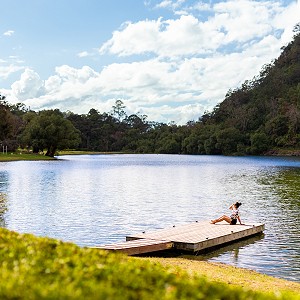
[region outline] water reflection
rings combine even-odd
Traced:
[[[293,168],[280,167],[276,168],[263,168],[251,181],[251,172],[247,177],[249,182],[253,181],[257,183],[256,187],[258,192],[254,194],[259,197],[255,202],[256,206],[255,212],[259,217],[260,220],[266,224],[265,239],[250,247],[250,251],[255,255],[255,258],[249,259],[249,247],[238,248],[241,253],[239,259],[234,262],[231,259],[231,251],[225,251],[219,255],[210,259],[213,261],[219,261],[229,263],[241,267],[253,268],[261,272],[271,274],[278,276],[277,271],[281,276],[292,280],[299,281],[300,265],[299,230],[300,226],[299,209],[300,194],[299,190],[300,176],[300,168]],[[259,265],[255,260],[261,261]],[[275,262],[274,256],[278,257]],[[261,257],[265,257],[262,262]],[[250,199],[250,194],[247,198]]]
[[[180,256],[180,257],[185,258],[187,258],[195,260],[208,260],[213,259],[217,260],[218,258],[226,253],[226,259],[226,263],[229,263],[235,266],[239,266],[239,260],[241,259],[240,254],[242,255],[242,249],[251,245],[263,239],[264,238],[264,234],[259,234],[252,237],[238,241],[236,242],[214,250],[210,250],[205,253],[202,252],[195,255],[189,255],[185,253]]]
[[[210,260],[226,262],[234,265],[249,268],[280,277],[300,281],[299,234],[299,180],[300,160],[290,158],[198,156],[138,155],[89,155],[85,156],[66,156],[56,162],[16,162],[0,164],[0,193],[7,195],[6,210],[4,214],[5,227],[21,232],[27,232],[74,242],[82,246],[89,246],[124,240],[126,235],[201,220],[208,220],[228,212],[228,206],[234,201],[242,201],[241,214],[243,222],[262,222],[266,224],[265,237],[252,242],[244,241],[248,244],[240,244],[205,257]]]
[[[5,172],[0,172],[0,225],[1,227],[5,227],[6,226],[5,219],[5,214],[7,210],[7,192],[6,194],[7,188],[6,190],[8,178],[8,173],[4,171]]]
[[[5,216],[4,218],[5,213],[7,210],[7,195],[3,193],[0,193],[0,227],[5,227],[6,223],[5,225]]]

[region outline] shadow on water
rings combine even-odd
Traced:
[[[256,243],[256,242],[262,240],[265,234],[261,233],[249,238],[242,239],[239,241],[232,243],[228,244],[225,246],[217,248],[211,249],[207,251],[199,253],[196,253],[196,255],[190,255],[184,254],[180,257],[185,258],[197,260],[208,260],[212,258],[215,258],[221,255],[226,252],[230,252],[235,261],[238,261],[239,255],[239,251],[240,249]]]
[[[149,253],[147,254],[138,255],[138,256],[147,257],[151,256],[152,257],[172,257],[183,258],[193,260],[198,260],[202,261],[207,260],[218,257],[226,252],[231,252],[235,261],[238,261],[238,257],[240,248],[243,248],[262,240],[265,234],[261,233],[251,237],[247,237],[236,242],[230,243],[226,245],[207,249],[203,251],[200,251],[193,253],[174,249],[154,252],[149,255]]]

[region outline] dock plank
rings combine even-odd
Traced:
[[[172,241],[174,244],[174,248],[189,251],[197,251],[231,242],[243,238],[254,235],[263,231],[264,229],[264,224],[259,223],[242,225],[230,225],[227,223],[223,222],[216,224],[211,224],[207,221],[202,221],[173,227],[164,229],[162,229],[147,233],[138,234],[125,237],[128,241],[136,239],[155,239]]]
[[[170,241],[162,240],[164,241],[153,239],[137,239],[129,241],[115,243],[113,244],[103,245],[92,247],[94,248],[106,250],[117,251],[125,253],[129,255],[134,255],[152,252],[171,249],[173,247],[173,243]]]

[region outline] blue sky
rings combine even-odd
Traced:
[[[94,108],[102,112],[110,110],[116,99],[121,99],[126,106],[128,113],[140,113],[148,115],[148,120],[166,122],[174,121],[179,124],[183,124],[190,120],[197,120],[205,111],[210,110],[218,103],[224,99],[226,92],[239,86],[246,80],[258,74],[263,65],[270,62],[280,54],[280,48],[292,40],[294,25],[300,21],[300,1],[254,1],[246,0],[224,1],[167,0],[25,0],[0,1],[1,7],[0,32],[0,91],[11,103],[22,102],[36,110],[58,108],[64,111],[70,110],[76,113],[88,113],[89,109]]]

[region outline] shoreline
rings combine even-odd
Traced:
[[[24,161],[53,161],[58,160],[60,156],[77,155],[114,155],[129,154],[136,155],[158,154],[156,153],[148,153],[114,152],[105,152],[91,151],[69,150],[58,151],[58,154],[53,157],[46,156],[42,154],[22,153],[12,153],[6,154],[0,153],[0,162]],[[267,152],[262,155],[258,155],[258,157],[274,156],[275,157],[293,157],[297,158],[300,157],[300,150],[274,149]],[[170,155],[192,155],[190,154],[167,154]],[[230,155],[228,156],[236,157],[236,155]],[[205,155],[198,155],[201,156],[207,156]],[[251,156],[253,155],[248,155]]]
[[[0,157],[0,162],[5,162],[24,161],[54,161],[58,159],[51,157],[39,154],[19,154],[15,153],[3,154],[1,152]]]
[[[191,276],[203,276],[210,281],[227,284],[236,287],[241,287],[247,290],[259,291],[260,292],[275,293],[290,292],[298,296],[300,295],[300,283],[279,278],[257,272],[249,269],[231,266],[224,263],[212,262],[197,260],[181,257],[135,257],[135,259],[149,260],[151,262],[160,264],[165,268],[175,272],[179,269],[186,271]]]
[[[292,157],[300,157],[300,150],[294,149],[273,149],[268,151],[263,155],[266,156],[275,156]]]

